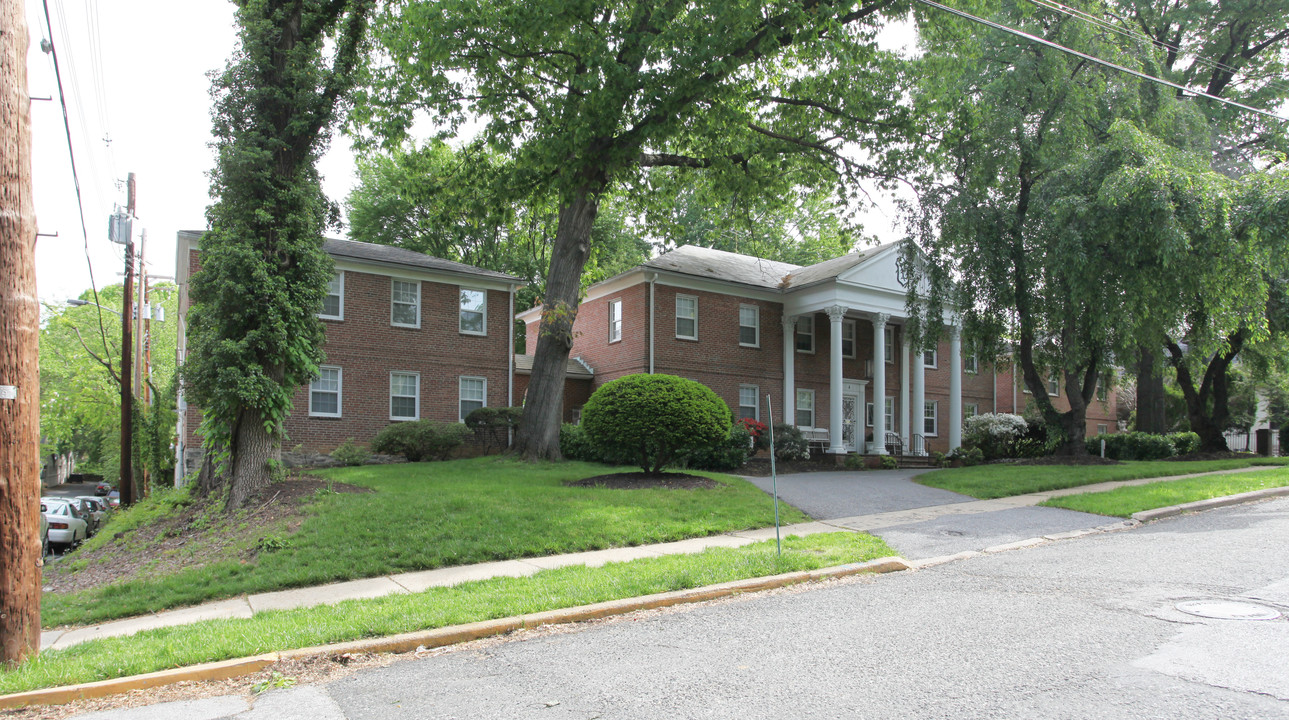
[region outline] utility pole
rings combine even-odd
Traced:
[[[131,232],[127,234],[125,248],[125,274],[122,310],[121,406],[120,476],[119,481],[120,501],[123,506],[132,505],[136,500],[132,461],[132,366],[133,344],[132,338],[133,308],[134,246]],[[132,171],[127,178],[127,214],[132,220],[135,216],[136,198],[135,176]]]
[[[144,353],[146,329],[146,319],[149,309],[146,304],[148,279],[146,260],[146,248],[147,232],[142,230],[139,250],[137,303],[134,317],[136,322],[134,365],[134,397],[142,399],[146,402],[147,392],[145,384],[145,366]],[[136,501],[148,496],[148,478],[146,464],[141,463],[141,482],[136,488]]]
[[[30,99],[28,93],[26,59],[29,42],[25,5],[19,0],[0,0],[0,112],[0,665],[12,665],[39,652],[42,555],[39,533],[39,402],[38,343],[39,320],[34,253],[36,230],[31,175]]]

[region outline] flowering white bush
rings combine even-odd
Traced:
[[[963,434],[963,442],[965,446],[978,448],[983,452],[985,459],[993,459],[1008,456],[1008,450],[1013,442],[1023,437],[1028,429],[1028,424],[1025,419],[1018,415],[1005,413],[987,413],[967,418],[964,423]]]

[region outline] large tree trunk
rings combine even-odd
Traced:
[[[515,449],[525,460],[560,459],[559,436],[562,419],[563,395],[566,367],[573,340],[572,330],[580,298],[580,282],[583,269],[590,252],[591,228],[598,212],[599,193],[605,188],[601,180],[595,186],[581,189],[561,208],[548,277],[532,370],[522,418],[515,441]]]
[[[1163,434],[1168,431],[1167,420],[1165,414],[1165,394],[1163,376],[1157,363],[1157,358],[1152,350],[1143,346],[1139,349],[1136,393],[1137,397],[1135,430],[1142,432]]]
[[[244,410],[234,437],[235,449],[229,471],[230,490],[227,506],[229,510],[243,507],[249,498],[273,480],[273,470],[270,461],[280,461],[280,440],[266,429],[263,418],[256,411]]]
[[[1196,388],[1193,376],[1185,363],[1185,355],[1180,346],[1170,341],[1167,346],[1172,364],[1177,372],[1177,380],[1186,402],[1188,418],[1192,431],[1200,436],[1200,452],[1229,452],[1229,447],[1223,435],[1229,420],[1229,397],[1228,374],[1229,367],[1241,350],[1247,333],[1243,328],[1228,336],[1228,348],[1226,352],[1215,353],[1206,367],[1200,386]]]
[[[34,251],[36,227],[31,182],[30,106],[25,59],[29,47],[24,5],[14,0],[6,0],[0,7],[0,25],[6,37],[0,52],[0,664],[11,665],[40,651],[40,619],[42,544],[39,534],[40,505],[38,332],[39,320]]]

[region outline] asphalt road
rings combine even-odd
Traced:
[[[1238,599],[1289,614],[1289,498],[1162,520],[1136,529],[1082,537],[910,571],[591,624],[562,634],[519,634],[515,640],[362,671],[328,684],[270,691],[253,702],[233,696],[82,718],[306,718],[313,720],[376,718],[1052,718],[1289,718],[1289,620],[1216,620],[1182,613],[1176,604],[1194,599]]]

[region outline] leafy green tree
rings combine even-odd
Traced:
[[[321,191],[315,164],[355,78],[354,68],[364,48],[367,24],[375,0],[239,0],[237,10],[240,47],[214,83],[214,130],[217,159],[211,180],[214,203],[208,210],[209,231],[202,239],[202,269],[193,277],[189,321],[190,352],[183,371],[192,398],[202,409],[205,458],[199,481],[205,491],[228,491],[228,508],[240,507],[256,489],[268,483],[280,450],[282,422],[290,410],[293,391],[316,375],[323,330],[316,316],[334,267],[321,248],[323,228],[339,214]]]
[[[1155,237],[1117,232],[1102,210],[1098,193],[1118,182],[1130,184],[1134,166],[1149,166],[1157,145],[1136,129],[1143,128],[1186,147],[1202,138],[1203,120],[1159,88],[1046,46],[938,16],[924,24],[924,81],[917,100],[942,131],[940,168],[948,182],[924,187],[917,236],[922,253],[909,246],[902,260],[909,273],[911,329],[915,337],[931,339],[941,331],[944,309],[961,308],[967,335],[978,339],[985,354],[1000,355],[1003,341],[1012,343],[1019,371],[1047,428],[1067,454],[1085,454],[1086,411],[1110,362],[1134,340],[1133,327],[1122,320],[1149,304],[1138,286],[1139,254],[1155,251]],[[1053,12],[1036,12],[1027,4],[1006,0],[989,8],[1008,23],[1049,41],[1130,65],[1136,57],[1090,26]],[[1070,409],[1058,412],[1046,392],[1046,377],[1056,372]]]
[[[40,341],[41,399],[41,431],[46,453],[73,453],[82,469],[100,473],[114,482],[119,471],[120,429],[120,387],[119,369],[121,330],[122,285],[114,285],[99,290],[96,297],[105,310],[92,306],[46,305]],[[152,451],[135,453],[136,466],[156,474],[174,466],[168,451],[175,427],[173,420],[174,396],[165,390],[174,384],[176,373],[176,346],[177,288],[169,282],[154,286],[148,301],[163,308],[168,321],[149,322],[151,367],[149,386],[152,405],[138,404],[136,434],[145,429],[152,439]],[[79,299],[95,303],[94,295],[88,290]]]
[[[455,131],[469,113],[481,118],[483,140],[506,154],[516,172],[555,199],[558,217],[543,300],[544,311],[518,448],[525,457],[559,457],[559,408],[582,275],[593,248],[592,229],[603,202],[615,189],[639,182],[657,167],[714,173],[724,183],[769,196],[788,197],[793,186],[840,185],[853,194],[860,179],[890,180],[910,155],[911,112],[898,101],[906,78],[897,59],[879,51],[874,40],[883,13],[895,6],[891,0],[833,2],[829,0],[705,0],[697,3],[536,0],[444,0],[429,2],[393,2],[379,20],[384,63],[372,68],[373,87],[356,125],[379,124],[381,134],[398,139],[420,114]],[[848,151],[857,147],[889,149],[890,153],[867,155]]]

